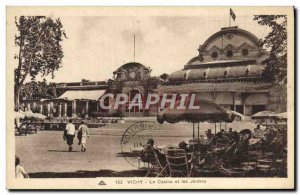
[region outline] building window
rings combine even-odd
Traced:
[[[233,52],[230,50],[229,49],[226,53],[226,55],[229,59],[230,58],[233,56]]]
[[[242,52],[243,57],[244,56],[248,56],[249,52],[247,49],[243,49]]]
[[[215,51],[214,51],[211,56],[212,56],[213,59],[216,59],[218,57],[218,53]]]

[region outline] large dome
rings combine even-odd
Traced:
[[[170,75],[169,80],[172,81],[196,80],[217,79],[226,79],[249,78],[260,78],[264,67],[261,62],[267,58],[268,54],[262,47],[261,41],[256,36],[249,32],[234,26],[236,27],[229,27],[223,28],[209,37],[198,49],[199,55],[188,61],[183,70],[176,71]]]
[[[212,61],[227,60],[240,60],[257,59],[258,56],[262,56],[264,52],[262,48],[262,44],[260,40],[253,34],[248,31],[241,29],[237,27],[226,27],[215,33],[208,38],[203,44],[198,47],[199,55],[195,57],[188,61],[187,65],[196,65]]]
[[[138,80],[143,80],[149,78],[150,76],[151,69],[147,67],[140,63],[136,62],[129,62],[131,63],[127,63],[121,66],[115,71],[113,73],[116,80],[119,81]]]
[[[133,69],[140,69],[149,70],[151,69],[147,67],[140,63],[136,62],[131,62],[127,63],[119,67],[115,72],[117,72],[125,70],[125,71]]]

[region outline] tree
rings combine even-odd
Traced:
[[[267,66],[263,72],[263,79],[270,82],[275,82],[279,84],[287,84],[287,15],[258,15],[253,18],[261,25],[268,26],[271,28],[271,32],[264,38],[263,43],[266,47],[270,49],[270,54],[268,58],[263,62]]]
[[[47,84],[46,80],[41,81],[34,81],[28,82],[22,85],[22,86],[19,93],[20,99],[41,99],[56,98],[56,93],[55,84]]]
[[[90,80],[86,79],[81,79],[82,84],[83,83],[86,82],[90,82]]]
[[[160,75],[159,78],[164,81],[166,82],[168,80],[169,76],[168,74],[164,73]]]
[[[15,55],[15,59],[18,59],[18,65],[15,71],[15,109],[18,110],[19,108],[20,96],[20,92],[23,85],[25,81],[29,78],[34,81],[39,74],[43,77],[51,74],[54,78],[54,71],[58,70],[60,66],[63,56],[63,52],[61,44],[63,37],[67,38],[64,29],[63,31],[63,26],[59,18],[55,19],[49,17],[41,16],[22,16],[15,19],[15,23],[17,27],[18,32],[15,38],[15,45],[19,48],[18,54]]]

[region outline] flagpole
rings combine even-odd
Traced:
[[[231,15],[229,10],[229,27],[231,27]]]
[[[134,63],[135,61],[135,33],[134,36],[134,57],[133,55],[134,59]]]

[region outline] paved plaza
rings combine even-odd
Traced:
[[[90,130],[91,135],[88,140],[86,152],[80,152],[80,147],[77,138],[74,139],[73,152],[67,152],[68,147],[65,141],[63,141],[63,131],[41,131],[36,134],[24,136],[16,136],[16,155],[20,157],[21,162],[31,177],[89,177],[112,176],[120,176],[124,173],[134,176],[141,176],[145,173],[138,171],[137,167],[130,165],[122,155],[120,141],[124,131],[133,123],[115,124],[109,124],[104,127]],[[160,126],[159,137],[155,139],[157,146],[166,145],[172,145],[176,146],[181,141],[187,142],[192,136],[192,123],[180,123],[178,124],[164,124]],[[231,127],[238,131],[247,128],[253,129],[256,124],[248,122],[235,122],[226,125],[227,129]],[[200,123],[200,134],[204,134],[205,130],[209,128],[214,129],[215,125],[207,123]],[[216,128],[219,129],[219,123]],[[225,128],[223,123],[222,128]]]

